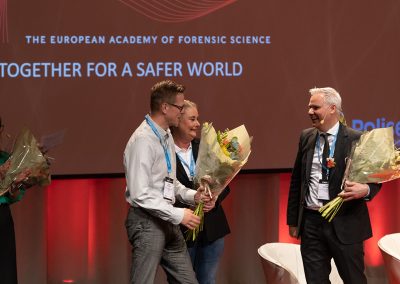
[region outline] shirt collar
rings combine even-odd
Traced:
[[[336,135],[338,133],[339,125],[340,125],[339,120],[334,126],[327,131],[326,132],[327,134],[332,135]],[[319,134],[324,133],[324,132],[319,131]]]
[[[192,150],[192,144],[191,142],[189,146],[186,150],[181,148],[175,144],[175,149],[176,153],[187,153],[187,152]]]
[[[328,134],[332,135],[336,135],[338,132],[339,126],[339,122],[337,122],[332,128],[327,131]]]

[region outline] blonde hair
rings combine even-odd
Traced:
[[[192,102],[193,101],[187,100],[185,98],[183,106],[183,110],[186,110],[188,108],[192,108],[192,107],[197,109],[197,107],[196,103]]]

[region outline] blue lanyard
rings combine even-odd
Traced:
[[[337,137],[338,131],[337,133],[333,135],[334,139],[329,147],[329,158],[332,158],[334,154]],[[318,159],[322,167],[326,170],[327,170],[327,174],[329,175],[329,168],[327,168],[323,165],[321,156],[320,155],[320,136],[319,134],[317,141],[317,147],[318,155]],[[328,141],[329,143],[329,140]]]
[[[191,152],[190,161],[190,167],[188,164],[177,152],[177,155],[182,164],[189,170],[191,180],[195,175],[195,165],[193,153],[193,149]]]
[[[152,130],[159,139],[160,142],[163,148],[166,160],[168,174],[171,174],[172,170],[171,161],[169,151],[160,134],[148,115],[146,115],[145,118],[146,121],[151,128]]]

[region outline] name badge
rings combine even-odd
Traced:
[[[164,180],[163,196],[165,200],[166,199],[170,201],[172,201],[174,197],[174,183],[172,178],[166,177]]]
[[[318,199],[321,200],[329,200],[329,185],[328,181],[326,181],[320,180],[318,184]]]

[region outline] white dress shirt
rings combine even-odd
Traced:
[[[190,166],[192,162],[193,156],[192,146],[191,142],[189,146],[187,149],[183,149],[178,146],[175,143],[175,148],[176,154],[185,162],[181,162],[182,165],[186,173],[190,180],[192,178],[190,172]],[[194,171],[195,169],[195,165],[193,169]]]
[[[180,201],[194,205],[194,196],[197,191],[184,187],[176,178],[176,162],[174,142],[169,129],[166,131],[152,121],[168,149],[172,168],[172,172],[168,175],[166,157],[160,140],[153,131],[145,119],[131,136],[126,146],[124,153],[124,163],[127,186],[125,193],[126,199],[129,204],[135,207],[140,207],[145,209],[155,216],[174,224],[180,224],[184,215],[184,209],[180,208],[174,207],[175,197],[171,201],[164,198],[163,193],[165,178],[168,176],[173,179],[175,195]]]
[[[317,139],[319,139],[319,143],[316,143],[314,151],[311,170],[310,177],[309,192],[306,196],[306,207],[312,209],[316,209],[320,208],[323,204],[318,198],[318,188],[319,182],[322,178],[322,155],[325,142],[323,138],[318,131],[318,135]],[[328,135],[328,140],[330,149],[332,150],[331,157],[333,157],[334,153],[334,148],[333,142],[336,141],[335,136],[336,138],[338,133],[339,127],[339,122],[337,122],[332,128],[327,131]]]

